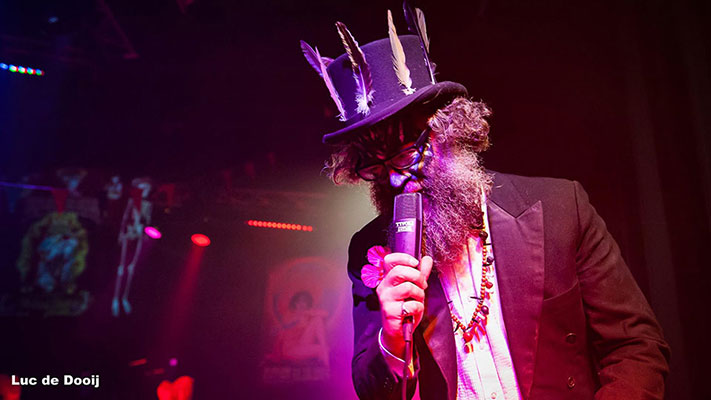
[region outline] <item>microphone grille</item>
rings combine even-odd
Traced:
[[[422,217],[422,210],[421,193],[404,193],[399,195],[395,196],[394,205],[394,219],[415,218],[421,221]]]

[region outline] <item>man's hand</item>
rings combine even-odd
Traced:
[[[424,310],[425,289],[427,288],[427,280],[432,269],[433,261],[431,257],[425,255],[419,263],[417,259],[405,253],[391,253],[384,257],[386,275],[376,290],[380,302],[383,331],[383,345],[393,354],[402,358],[405,344],[402,333],[403,306],[414,318],[414,328],[420,323]]]

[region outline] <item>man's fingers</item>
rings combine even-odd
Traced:
[[[405,282],[391,288],[388,294],[391,300],[400,301],[407,299],[412,299],[420,301],[424,301],[425,294],[424,290],[411,282]]]
[[[424,306],[423,302],[414,300],[408,300],[410,301],[405,301],[401,307],[402,310],[403,308],[407,311],[409,315],[417,316],[422,313],[424,312]]]
[[[419,301],[413,300],[410,300],[403,302],[396,301],[390,302],[385,306],[384,305],[384,310],[389,319],[401,319],[402,315],[403,305],[408,314],[419,317],[424,311],[424,303]]]
[[[399,265],[415,267],[420,263],[416,258],[404,253],[390,253],[384,257],[385,267],[385,273],[389,272],[394,266]]]
[[[433,265],[433,259],[429,256],[424,256],[421,261],[420,264],[420,268],[419,268],[425,282],[427,281],[432,269]]]
[[[399,265],[393,268],[386,276],[384,280],[388,282],[391,286],[396,286],[404,282],[411,282],[423,289],[426,289],[426,279],[421,272],[417,269],[411,267]]]

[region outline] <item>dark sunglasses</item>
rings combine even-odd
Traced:
[[[400,172],[409,168],[418,163],[422,160],[424,149],[426,142],[429,137],[430,127],[424,129],[414,144],[406,148],[386,159],[367,165],[362,165],[363,159],[359,159],[356,169],[357,175],[362,179],[368,181],[374,181],[379,179],[387,173],[388,166]]]

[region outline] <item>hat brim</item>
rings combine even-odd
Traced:
[[[359,134],[363,129],[368,128],[407,109],[412,106],[418,104],[429,107],[434,111],[456,97],[468,95],[465,87],[459,83],[448,81],[444,81],[421,89],[410,95],[402,98],[385,107],[368,114],[365,118],[341,129],[324,135],[322,141],[326,144],[337,144],[349,141]]]

